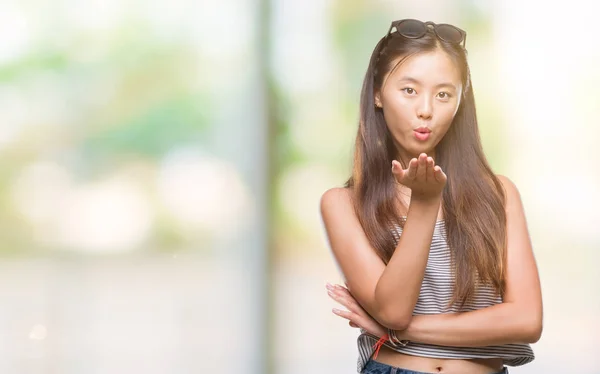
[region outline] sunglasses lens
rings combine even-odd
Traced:
[[[397,31],[403,36],[410,38],[418,38],[422,36],[426,33],[426,29],[427,27],[424,23],[417,20],[403,20],[397,27]]]
[[[462,33],[456,28],[450,25],[439,25],[436,27],[436,31],[439,37],[445,41],[453,43],[460,43],[463,38]]]

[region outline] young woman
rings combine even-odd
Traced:
[[[353,171],[344,188],[333,188],[324,193],[321,200],[321,213],[332,251],[346,282],[346,287],[327,285],[329,295],[346,308],[333,312],[350,321],[351,326],[360,328],[358,372],[374,374],[435,373],[486,374],[507,372],[505,365],[516,366],[532,362],[534,356],[529,344],[539,340],[542,329],[542,304],[539,278],[518,189],[508,178],[493,173],[483,153],[478,131],[473,92],[465,49],[466,33],[455,26],[415,20],[394,21],[387,35],[380,40],[372,54],[362,88],[359,125],[356,139]]]

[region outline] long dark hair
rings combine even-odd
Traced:
[[[458,303],[462,306],[469,301],[480,284],[491,285],[499,295],[504,295],[504,284],[506,249],[506,231],[505,198],[503,187],[489,165],[483,152],[478,129],[474,99],[465,49],[458,45],[448,43],[439,39],[430,28],[427,34],[419,39],[408,39],[394,32],[380,40],[372,54],[362,87],[360,105],[360,119],[355,144],[353,171],[345,186],[353,191],[354,209],[371,244],[384,262],[388,263],[395,249],[395,241],[391,228],[395,223],[403,227],[404,222],[398,211],[399,198],[391,168],[391,161],[396,158],[398,150],[386,125],[382,110],[375,107],[374,96],[381,88],[385,76],[404,59],[414,54],[442,49],[460,69],[463,86],[463,95],[456,114],[449,129],[436,148],[436,164],[440,165],[448,177],[442,196],[442,207],[448,240],[453,259],[455,279],[454,295],[450,303]]]

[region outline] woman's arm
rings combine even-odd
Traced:
[[[405,329],[411,321],[414,308],[418,300],[425,271],[427,264],[436,220],[441,202],[441,198],[428,201],[420,201],[413,198],[410,203],[406,221],[396,249],[380,279],[375,290],[375,296],[377,300],[385,301],[384,314],[392,317],[399,327],[386,325],[391,328]]]
[[[412,185],[413,192],[404,229],[393,255],[386,266],[371,246],[355,214],[350,190],[342,189],[328,190],[321,199],[321,213],[332,252],[354,297],[369,314],[384,326],[403,330],[407,327],[412,317],[412,312],[418,299],[427,261],[432,237],[441,199],[441,192],[447,178],[438,166],[434,173],[433,160],[421,155],[418,161],[412,160],[407,171],[402,172],[404,176],[410,175],[407,185]]]
[[[354,213],[349,191],[341,189],[334,189],[326,192],[322,198],[321,205],[322,215],[331,249],[350,289],[354,298],[372,317],[384,326],[403,330],[408,326],[417,300],[428,257],[428,251],[435,223],[434,209],[425,205],[413,204],[412,215],[427,216],[430,228],[425,226],[424,222],[409,218],[402,235],[405,239],[400,241],[387,267],[370,245]],[[408,221],[414,222],[407,231]]]
[[[477,347],[515,343],[534,343],[538,341],[542,332],[541,320],[536,317],[534,312],[525,310],[516,303],[503,303],[475,311],[452,314],[424,315],[413,316],[409,327],[405,330],[397,332],[398,338],[418,342],[445,346],[466,347]]]
[[[511,343],[533,343],[538,341],[542,332],[543,309],[540,282],[527,228],[523,207],[517,188],[507,177],[499,176],[505,188],[507,200],[506,208],[507,214],[507,259],[506,288],[503,303],[474,311],[452,314],[414,316],[406,330],[397,332],[399,337],[419,342],[447,346],[484,346]]]

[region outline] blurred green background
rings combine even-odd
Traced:
[[[545,309],[545,334],[535,346],[536,361],[511,373],[600,373],[600,274],[596,269],[600,256],[600,174],[595,164],[599,154],[600,29],[593,27],[597,4],[581,0],[552,4],[465,0],[408,2],[348,0],[262,1],[4,0],[0,9],[0,258],[0,371],[4,373],[355,373],[357,331],[330,312],[334,304],[326,295],[324,284],[342,279],[329,252],[319,216],[319,198],[326,189],[342,185],[349,174],[358,113],[359,91],[372,49],[394,19],[411,18],[454,24],[465,29],[482,138],[487,156],[496,172],[511,177],[522,194],[543,286]]]

